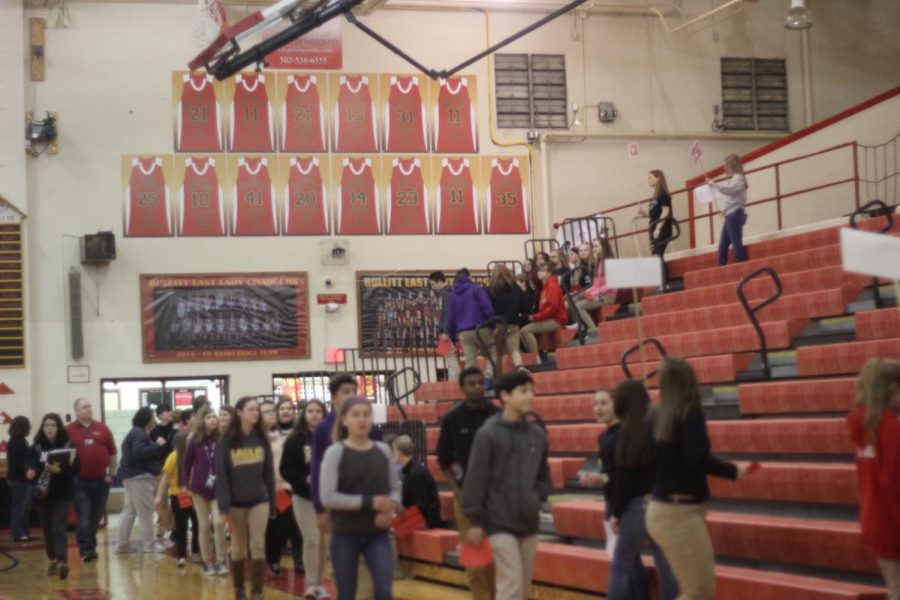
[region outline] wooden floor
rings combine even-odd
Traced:
[[[74,541],[74,534],[70,532],[69,563],[71,571],[66,582],[46,575],[47,563],[42,543],[11,544],[7,531],[0,531],[0,600],[135,600],[139,599],[226,600],[233,598],[230,577],[205,577],[199,565],[189,565],[183,569],[177,568],[174,556],[168,554],[146,555],[115,555],[104,530],[98,536],[100,560],[81,565]],[[468,591],[414,579],[394,581],[394,597],[398,600],[462,600],[470,597]],[[264,596],[268,600],[277,600],[302,597],[304,586],[301,575],[296,577],[288,567],[290,561],[286,559],[284,563],[286,570],[280,579],[268,579]]]

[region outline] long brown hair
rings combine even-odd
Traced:
[[[615,466],[620,467],[637,467],[649,464],[650,460],[650,433],[647,426],[647,416],[650,404],[650,397],[644,385],[638,380],[625,380],[616,387],[612,394],[615,415],[621,423],[619,431],[616,437],[615,452]]]
[[[241,421],[239,413],[243,410],[250,401],[260,404],[256,396],[244,396],[238,400],[235,406],[235,417],[230,424],[228,429],[223,436],[229,442],[229,447],[233,448],[240,439],[243,434],[241,428]],[[261,439],[264,446],[269,449],[269,441],[268,432],[265,427],[264,420],[260,411],[259,418],[255,426],[255,430]]]
[[[683,359],[666,357],[662,361],[659,374],[660,387],[662,402],[656,413],[656,419],[654,429],[654,436],[657,441],[664,442],[670,442],[674,440],[677,423],[684,419],[689,411],[701,406],[700,388],[695,374],[689,363]]]
[[[657,199],[664,195],[669,195],[669,190],[664,172],[661,170],[655,169],[650,171],[650,174],[656,178],[656,182],[652,198]]]
[[[724,159],[725,169],[733,175],[736,174],[740,174],[744,179],[745,187],[750,188],[747,183],[743,165],[740,156],[736,154],[730,154]]]
[[[209,404],[206,404],[201,407],[194,417],[194,423],[190,430],[191,437],[197,441],[197,443],[201,443],[207,436],[205,429],[205,417],[211,413],[215,414]],[[214,437],[217,435],[218,421],[217,424],[210,435]]]
[[[868,361],[858,377],[857,383],[858,391],[855,401],[856,406],[865,409],[866,413],[864,424],[868,437],[874,438],[884,411],[889,405],[892,388],[900,387],[900,362],[889,359],[873,358]]]
[[[500,289],[505,282],[507,287],[511,288],[517,285],[515,278],[508,267],[505,264],[499,263],[494,265],[491,275],[491,289]]]
[[[301,404],[298,418],[295,425],[293,432],[305,437],[303,439],[311,439],[313,432],[310,427],[306,415],[306,410],[309,405],[314,404],[319,406],[322,412],[322,417],[323,419],[329,414],[325,403],[318,399],[311,399]]]

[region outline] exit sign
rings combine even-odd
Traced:
[[[321,305],[330,304],[334,304],[345,305],[347,302],[347,294],[317,294],[317,304]]]

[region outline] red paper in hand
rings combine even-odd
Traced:
[[[757,461],[752,461],[748,467],[746,474],[749,475],[755,472],[760,470],[762,468],[761,464]]]
[[[449,353],[452,342],[449,338],[441,338],[437,346],[436,352],[438,356],[446,357]]]
[[[425,525],[425,520],[417,506],[414,505],[406,509],[396,516],[393,521],[392,526],[395,536],[399,539],[403,539]]]
[[[183,490],[177,496],[177,501],[180,508],[185,509],[189,509],[193,507],[192,496],[190,492]]]
[[[486,536],[480,546],[474,546],[464,541],[460,545],[459,561],[462,566],[468,568],[478,568],[487,566],[493,562],[493,558],[490,545]]]
[[[290,494],[284,489],[280,487],[276,493],[275,503],[276,509],[279,514],[286,511],[292,507],[292,502]]]

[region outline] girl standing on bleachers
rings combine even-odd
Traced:
[[[860,496],[860,514],[863,542],[874,554],[889,588],[889,600],[900,600],[900,362],[886,359],[872,359],[866,365],[858,378],[858,393],[853,411],[848,415],[847,422],[856,451],[856,459]]]
[[[724,196],[724,202],[719,206],[724,218],[724,222],[720,237],[718,252],[718,266],[727,265],[729,245],[733,247],[737,263],[747,261],[747,256],[742,242],[743,228],[747,221],[745,209],[747,202],[747,192],[748,186],[740,157],[734,153],[725,158],[724,165],[725,172],[729,179],[726,183],[717,183],[711,180],[706,180],[710,186]]]
[[[497,349],[495,359],[498,372],[503,372],[503,356],[508,353],[515,368],[523,366],[520,348],[520,327],[518,321],[523,305],[523,295],[512,273],[505,264],[497,264],[492,268],[490,289],[488,290],[494,314],[503,317],[506,323],[505,330],[506,336],[503,343]],[[499,335],[503,333],[499,330],[495,332]]]
[[[656,414],[653,436],[657,444],[657,470],[646,518],[647,532],[662,549],[677,579],[681,592],[680,600],[711,600],[715,597],[714,556],[711,541],[705,522],[709,493],[707,475],[736,480],[747,472],[747,465],[724,462],[710,453],[711,446],[701,403],[700,389],[695,373],[688,362],[679,358],[663,358],[659,373],[661,404]]]
[[[665,267],[664,254],[672,234],[673,211],[671,198],[665,175],[662,170],[651,170],[648,175],[648,183],[653,189],[653,194],[647,210],[639,209],[638,215],[649,218],[649,234],[651,255],[658,256],[663,263],[663,281],[665,286],[667,280]]]
[[[644,385],[639,380],[626,380],[618,385],[612,393],[614,414],[619,423],[612,456],[614,463],[615,480],[608,498],[605,510],[610,530],[618,536],[612,560],[611,576],[606,598],[612,600],[650,600],[650,575],[641,560],[641,549],[647,537],[645,521],[647,495],[652,491],[656,470],[656,449],[647,417],[650,404],[650,398]],[[660,578],[660,600],[674,600],[678,595],[678,586],[667,560],[658,546],[651,541],[651,548]]]
[[[605,431],[598,437],[600,471],[582,473],[580,477],[580,486],[588,488],[602,488],[607,507],[611,506],[612,494],[615,478],[615,452],[616,438],[621,425],[614,411],[612,392],[608,389],[601,389],[595,392],[593,407],[594,414],[597,421],[605,426]],[[617,542],[617,534],[612,528],[610,522],[611,513],[607,510],[604,517],[604,527],[606,535],[606,551],[611,558],[614,554]]]

